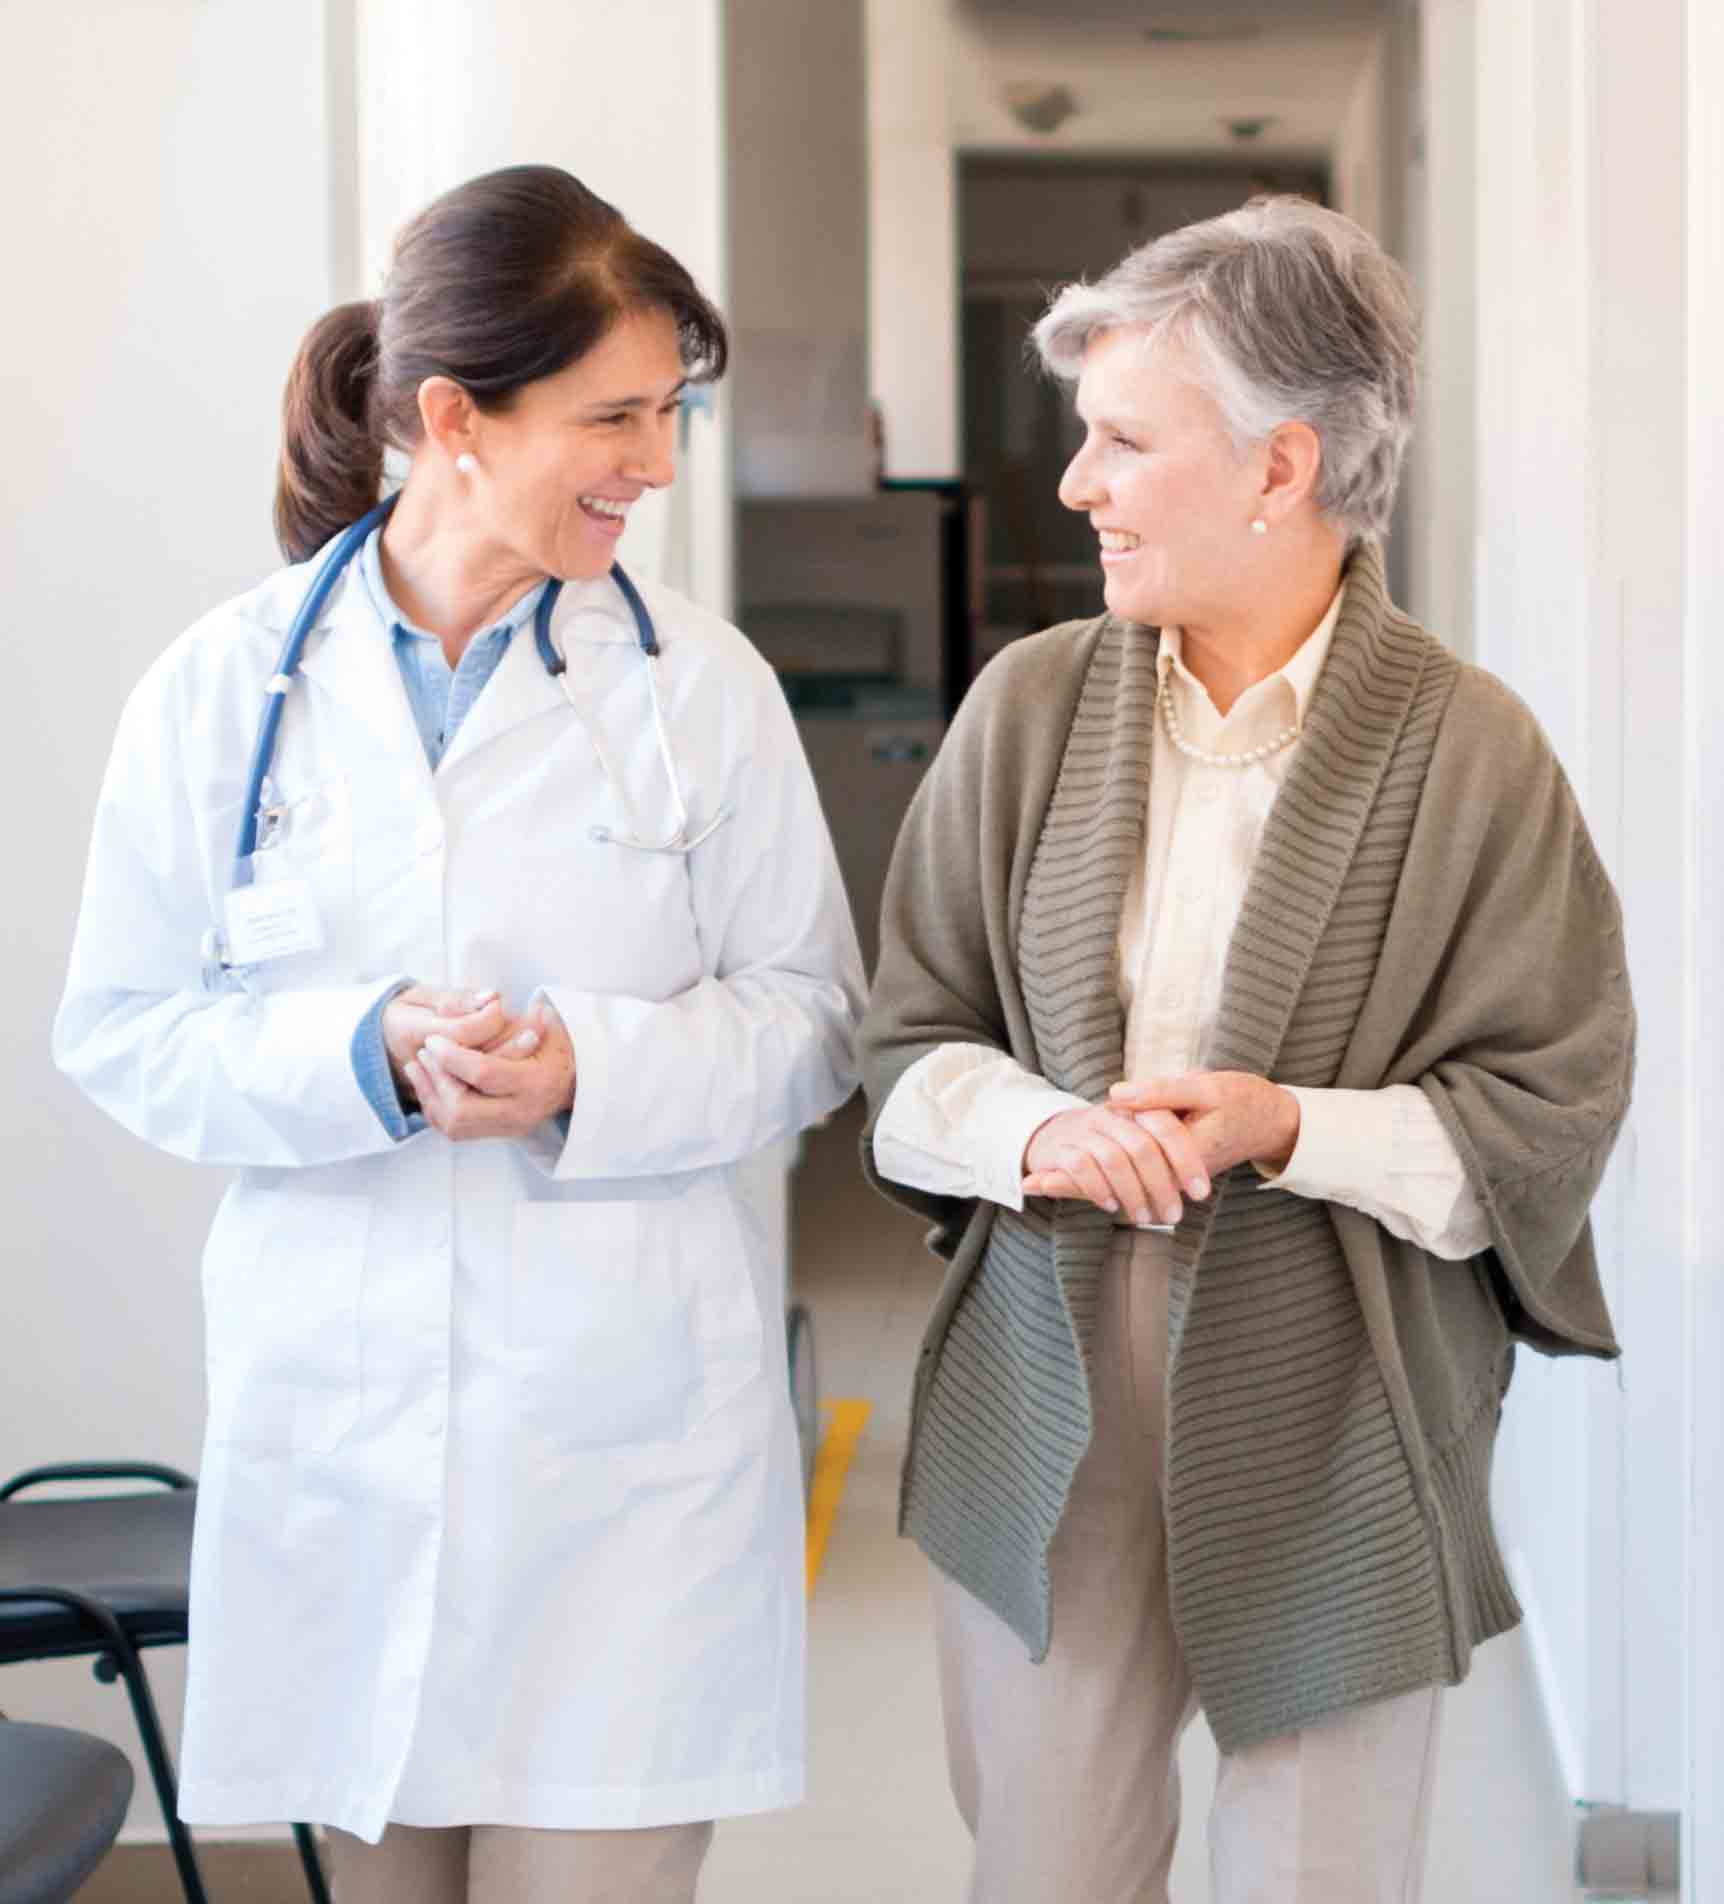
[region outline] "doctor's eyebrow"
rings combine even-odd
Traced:
[[[642,394],[610,400],[597,400],[585,407],[589,414],[612,413],[624,411],[635,411],[669,404],[678,400],[687,388],[687,379],[678,383],[668,395],[661,399]]]

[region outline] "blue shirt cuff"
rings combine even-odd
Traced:
[[[408,1113],[402,1104],[389,1062],[382,1026],[383,1012],[390,1001],[409,986],[403,982],[382,995],[359,1023],[351,1042],[351,1061],[359,1087],[390,1138],[398,1143],[426,1128],[427,1121],[421,1113]]]

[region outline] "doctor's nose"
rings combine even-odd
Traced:
[[[652,418],[630,444],[630,450],[624,472],[631,481],[637,481],[650,488],[667,487],[675,477],[676,413]]]

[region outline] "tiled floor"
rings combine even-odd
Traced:
[[[811,1139],[797,1187],[795,1257],[798,1292],[814,1309],[823,1393],[868,1398],[874,1409],[852,1469],[811,1611],[811,1793],[795,1812],[728,1823],[720,1831],[701,1896],[708,1904],[960,1904],[967,1865],[965,1834],[947,1795],[923,1561],[895,1532],[896,1479],[907,1423],[907,1383],[939,1268],[921,1247],[919,1225],[868,1193],[856,1174],[857,1113],[853,1108]],[[1425,1904],[1574,1904],[1572,1824],[1538,1717],[1530,1668],[1517,1636],[1483,1648],[1470,1681],[1448,1699]],[[1174,1904],[1207,1904],[1203,1821],[1216,1770],[1214,1745],[1200,1720],[1182,1752],[1188,1816],[1172,1877]]]

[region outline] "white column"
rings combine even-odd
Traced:
[[[1647,0],[1628,12],[1606,0],[1528,0],[1524,6],[1478,8],[1478,657],[1529,699],[1562,755],[1623,901],[1641,1037],[1636,1101],[1595,1213],[1601,1259],[1625,1356],[1619,1372],[1545,1365],[1525,1356],[1509,1412],[1499,1499],[1572,1795],[1652,1811],[1676,1808],[1685,1783],[1682,1713],[1696,1690],[1683,1622],[1716,1617],[1685,1602],[1685,1555],[1706,1580],[1693,1519],[1718,1381],[1715,1353],[1692,1365],[1696,1325],[1716,1321],[1717,1225],[1702,1222],[1717,1173],[1716,1154],[1698,1141],[1715,1109],[1718,1068],[1716,903],[1717,774],[1708,751],[1716,702],[1716,494],[1716,462],[1715,286],[1688,273],[1716,255],[1716,183],[1683,107],[1692,96],[1702,122],[1714,103],[1687,72],[1685,0]],[[1687,384],[1690,367],[1714,397],[1703,423]]]
[[[726,213],[737,355],[735,458],[739,494],[750,497],[865,495],[874,488],[867,424],[868,191],[861,0],[725,0],[725,90],[734,135],[725,152]]]
[[[872,392],[884,415],[887,475],[896,478],[954,478],[960,475],[959,266],[954,153],[949,104],[951,32],[945,0],[866,0],[869,162],[869,355]]]
[[[1421,12],[1422,202],[1408,207],[1415,242],[1408,262],[1420,289],[1423,326],[1423,376],[1418,426],[1409,459],[1406,523],[1410,610],[1464,659],[1473,656],[1474,489],[1477,279],[1476,58],[1473,0],[1427,0]]]
[[[1592,452],[1589,383],[1590,248],[1586,31],[1581,0],[1531,0],[1526,7],[1477,6],[1477,233],[1475,649],[1478,660],[1529,699],[1575,782],[1609,865],[1615,867],[1616,804],[1592,798],[1584,696],[1596,619],[1586,562],[1591,501],[1586,477]],[[1610,1372],[1521,1354],[1505,1420],[1496,1491],[1501,1529],[1566,1786],[1574,1799],[1623,1800],[1620,1568],[1619,1406]],[[1607,1206],[1603,1242],[1606,1280],[1618,1295],[1620,1253]]]
[[[619,208],[632,224],[674,253],[722,308],[728,296],[724,223],[725,130],[721,0],[653,0],[650,5],[597,8],[553,0],[359,0],[360,251],[369,292],[379,285],[394,231],[431,197],[468,177],[508,164],[535,162],[561,165]],[[662,576],[722,613],[731,612],[733,564],[730,405],[720,384],[715,416],[697,416],[676,489],[637,508],[622,553],[626,567]]]

